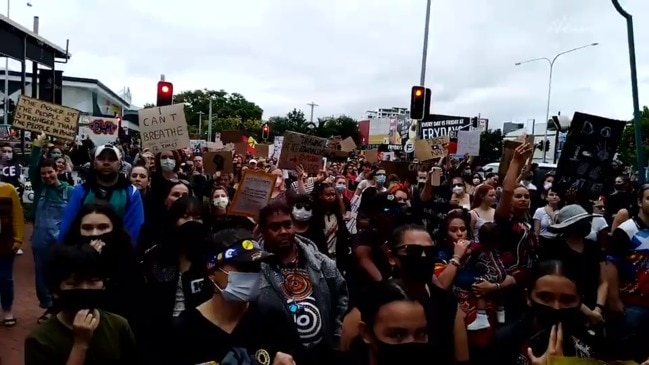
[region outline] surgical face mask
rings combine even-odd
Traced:
[[[312,210],[310,209],[308,210],[304,208],[299,209],[295,207],[294,206],[292,213],[293,217],[298,221],[304,222],[309,220],[312,216]]]
[[[418,184],[424,184],[426,183],[426,179],[425,177],[423,178],[418,178]]]
[[[455,194],[460,194],[464,192],[464,187],[460,186],[455,186],[454,188],[453,186],[452,192]]]
[[[63,154],[57,153],[52,153],[51,152],[50,157],[55,160],[63,156],[61,155]]]
[[[160,164],[163,171],[169,172],[173,171],[176,165],[176,161],[174,159],[170,158],[161,158],[160,160]]]
[[[2,154],[2,158],[6,160],[11,160],[13,157],[13,153],[11,152],[3,152]]]
[[[214,198],[212,202],[215,207],[222,209],[226,208],[229,202],[229,199],[226,197],[216,197],[218,198]]]
[[[384,184],[386,181],[386,176],[384,175],[379,175],[375,176],[375,181],[380,184]]]
[[[342,183],[343,184],[336,184],[336,190],[340,192],[343,192],[346,188],[346,184]]]
[[[543,188],[544,186],[544,190],[548,190],[552,187],[552,183],[550,182],[545,182]]]
[[[221,270],[228,275],[228,280],[227,285],[223,290],[214,282],[212,282],[216,289],[219,290],[224,299],[234,302],[250,302],[255,301],[258,299],[260,291],[261,275],[259,272],[226,272]]]
[[[474,178],[472,181],[474,185],[477,185],[481,183],[481,180],[478,178]]]

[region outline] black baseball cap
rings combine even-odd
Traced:
[[[264,250],[248,231],[241,229],[226,229],[213,234],[210,238],[210,253],[208,256],[208,262],[207,266],[208,270],[230,263],[237,264],[248,264],[265,262],[274,255]]]

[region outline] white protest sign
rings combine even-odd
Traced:
[[[265,173],[260,171],[246,170],[238,187],[228,210],[228,214],[249,217],[255,219],[257,218],[261,209],[268,204],[277,178],[277,176]]]
[[[190,147],[190,141],[184,111],[184,104],[174,104],[166,106],[147,108],[138,111],[140,133],[142,137],[142,148],[149,148],[152,152],[157,153],[166,150],[175,150]]]
[[[278,161],[278,168],[290,170],[295,170],[296,166],[302,165],[306,173],[318,173],[322,167],[322,158],[327,148],[328,140],[324,138],[292,132],[285,132],[280,157]]]
[[[458,130],[457,143],[457,154],[459,155],[480,156],[480,140],[481,130]]]
[[[74,141],[77,134],[77,127],[80,115],[78,110],[20,95],[18,100],[13,123],[13,127],[19,128],[31,131],[46,133],[46,135],[66,140]]]

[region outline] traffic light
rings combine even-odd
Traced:
[[[549,151],[550,147],[550,141],[546,139],[545,142],[545,151]]]
[[[270,132],[270,128],[268,124],[269,123],[266,123],[262,125],[262,139],[266,140],[269,138]]]
[[[413,86],[411,92],[410,117],[411,119],[420,120],[424,119],[427,112],[425,109],[426,105],[426,89],[421,86]]]
[[[171,105],[173,101],[173,85],[171,82],[159,81],[157,85],[157,99],[156,106],[162,106]]]
[[[477,129],[478,127],[478,117],[472,117],[471,120],[471,124],[474,129]]]

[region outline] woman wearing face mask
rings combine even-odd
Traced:
[[[334,181],[337,193],[341,194],[347,204],[350,204],[349,203],[353,197],[354,193],[354,191],[349,189],[347,180],[348,181],[346,177],[341,175],[337,175]]]
[[[472,181],[471,181],[473,189],[477,188],[477,187],[483,183],[484,183],[484,181],[483,177],[479,174],[475,173],[477,174],[473,174]]]
[[[454,177],[452,181],[451,187],[452,191],[451,201],[455,201],[458,206],[465,209],[471,209],[471,204],[473,199],[472,195],[469,194],[466,189],[466,185],[463,180],[463,179],[459,177]]]
[[[152,359],[151,363],[167,363],[169,353],[164,350],[173,348],[174,344],[169,335],[174,319],[187,309],[196,307],[211,297],[212,292],[204,282],[205,256],[207,230],[203,223],[202,204],[197,198],[187,196],[178,199],[170,206],[167,222],[158,223],[166,227],[165,234],[158,242],[145,252],[143,262],[146,279],[144,294],[147,311],[143,316],[146,321],[143,337],[147,359]]]
[[[294,224],[295,233],[307,239],[315,244],[315,248],[321,252],[326,252],[326,242],[324,232],[314,227],[312,220],[314,208],[314,199],[312,195],[308,194],[301,194],[294,197],[291,202],[290,205],[292,209],[292,216]]]
[[[580,288],[569,270],[569,266],[559,261],[552,260],[541,262],[532,270],[527,289],[527,311],[522,319],[498,330],[492,344],[492,354],[489,363],[498,364],[545,364],[534,358],[541,357],[548,347],[548,342],[553,326],[559,325],[563,333],[562,350],[563,356],[572,357],[601,359],[606,349],[601,335],[593,330],[589,331],[586,327],[587,322],[580,310],[582,304]]]
[[[254,223],[249,219],[244,217],[229,215],[227,210],[230,203],[227,188],[223,186],[217,186],[212,190],[211,197],[211,208],[210,206],[211,216],[210,227],[212,232],[217,232],[224,229],[233,228],[240,228],[251,232],[254,228]]]
[[[275,309],[258,305],[257,301],[261,279],[261,264],[273,255],[262,250],[248,231],[228,229],[213,234],[209,239],[208,256],[206,266],[206,279],[204,285],[206,291],[212,293],[210,299],[196,307],[189,308],[177,319],[174,331],[174,349],[175,355],[170,363],[184,365],[215,363],[229,363],[229,359],[237,359],[238,363],[288,365],[292,365],[299,347],[299,342],[293,325],[282,312],[275,313]]]
[[[375,167],[367,172],[362,175],[366,178],[359,183],[355,192],[355,195],[360,196],[364,190],[370,187],[375,188],[379,192],[384,192],[386,189],[384,185],[387,179],[385,170],[380,168]]]
[[[107,295],[104,309],[122,316],[129,320],[133,328],[137,328],[137,318],[140,313],[141,293],[144,283],[139,262],[134,248],[130,241],[130,237],[124,229],[122,220],[117,215],[110,205],[94,203],[82,207],[77,216],[63,242],[66,245],[88,244],[100,253],[102,261],[106,268],[106,289]]]

